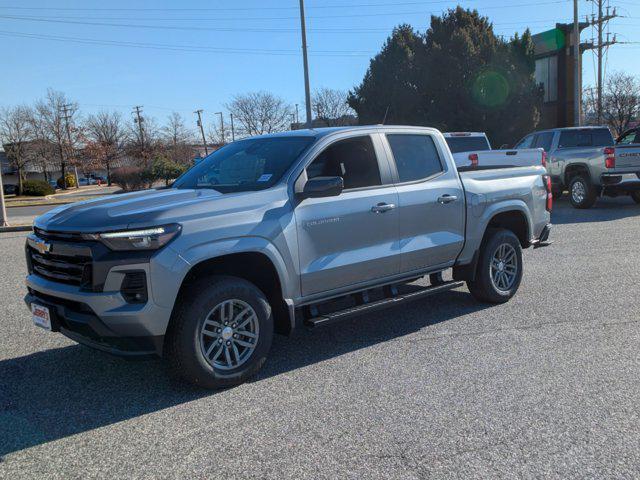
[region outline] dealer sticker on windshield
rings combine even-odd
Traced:
[[[50,313],[48,308],[43,306],[37,305],[32,303],[31,306],[33,323],[38,326],[47,330],[51,331],[51,318]]]
[[[270,180],[272,176],[272,174],[262,174],[257,180],[257,182],[266,182]]]

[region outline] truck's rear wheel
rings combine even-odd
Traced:
[[[640,191],[633,191],[635,192],[631,192],[630,195],[633,200],[636,204],[640,204]]]
[[[239,384],[247,380],[259,370],[265,361],[272,342],[273,328],[271,309],[264,295],[256,286],[245,280],[233,277],[213,276],[199,281],[190,288],[186,298],[181,299],[167,334],[166,356],[173,373],[194,384],[208,388],[221,388]]]
[[[579,209],[587,209],[593,206],[597,198],[597,189],[589,180],[585,175],[577,175],[572,178],[569,184],[569,197],[573,207]]]
[[[472,295],[480,301],[492,303],[503,303],[508,301],[518,290],[523,274],[522,249],[518,238],[512,231],[504,229],[490,229],[483,241],[476,270],[475,278],[471,281],[467,281],[467,285]]]

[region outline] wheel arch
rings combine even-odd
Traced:
[[[485,224],[481,238],[471,260],[468,264],[456,265],[453,269],[454,280],[469,280],[475,278],[476,270],[479,259],[479,253],[483,247],[486,241],[488,233],[491,229],[502,228],[512,231],[515,234],[523,248],[528,248],[531,244],[531,237],[532,227],[529,220],[528,211],[524,205],[515,204],[509,207],[504,207],[500,210],[491,212]]]
[[[283,286],[285,282],[272,256],[264,251],[256,250],[248,250],[212,256],[200,259],[196,262],[192,262],[181,283],[173,310],[177,308],[181,298],[184,298],[185,292],[194,281],[204,276],[217,275],[223,275],[232,276],[244,279],[255,285],[264,293],[272,309],[274,321],[274,328],[276,333],[287,335],[291,333],[295,325],[294,309],[291,302],[286,300]]]
[[[591,177],[588,165],[584,163],[573,163],[565,167],[564,176],[564,185],[568,187],[570,182],[574,177],[583,173],[587,175],[587,179],[591,180]]]

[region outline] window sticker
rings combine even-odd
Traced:
[[[272,174],[262,174],[257,180],[257,182],[266,182],[270,180],[272,176]]]

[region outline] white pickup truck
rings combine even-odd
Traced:
[[[453,156],[458,169],[476,169],[533,166],[546,166],[546,154],[543,148],[509,149],[493,150],[485,132],[449,132],[443,134]]]

